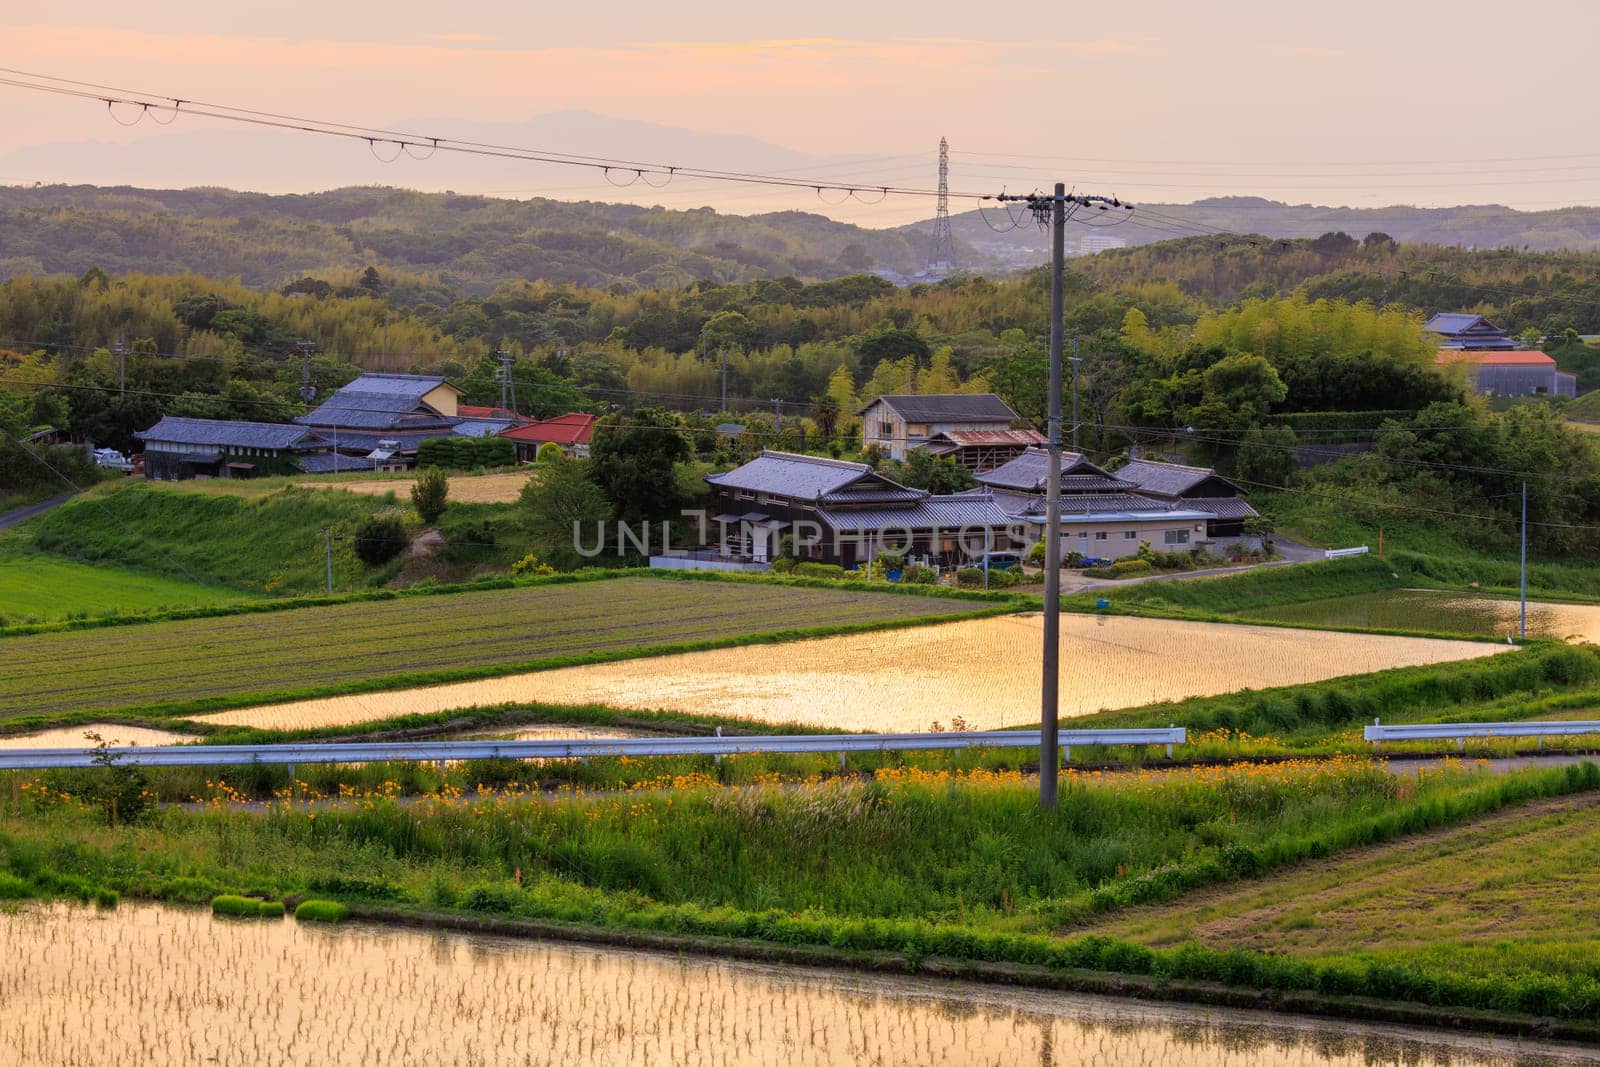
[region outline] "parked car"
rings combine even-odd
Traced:
[[[134,465],[130,460],[117,450],[109,448],[95,449],[93,455],[96,464],[101,467],[126,472],[132,472]]]
[[[1021,553],[1008,551],[987,552],[976,558],[970,565],[981,569],[986,568],[990,570],[1011,570],[1022,567],[1023,558]]]

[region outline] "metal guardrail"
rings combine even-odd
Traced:
[[[305,764],[395,762],[446,762],[489,759],[579,759],[614,756],[734,755],[744,753],[840,753],[858,752],[1038,747],[1040,731],[1001,731],[879,734],[723,736],[519,741],[510,740],[276,744],[216,746],[194,745],[116,747],[104,750],[77,748],[0,750],[0,771],[88,767],[110,760],[119,765],[197,767],[260,764],[288,765]],[[1141,729],[1060,730],[1060,744],[1070,760],[1070,745],[1164,744],[1170,758],[1173,745],[1187,742],[1184,727]]]
[[[1330,549],[1324,551],[1324,559],[1329,560],[1369,554],[1369,547],[1364,545],[1356,547],[1340,549]]]
[[[1385,741],[1420,740],[1456,740],[1459,750],[1463,750],[1468,737],[1538,737],[1541,747],[1545,736],[1600,734],[1600,721],[1546,721],[1418,724],[1384,725],[1375,719],[1374,724],[1364,727],[1364,739],[1373,743],[1375,747]]]

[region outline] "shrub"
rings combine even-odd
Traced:
[[[841,579],[846,575],[841,565],[810,562],[799,562],[794,568],[794,572],[797,576],[833,579]]]
[[[922,585],[931,585],[937,582],[937,572],[934,568],[919,564],[908,567],[903,573],[903,581],[908,583]]]
[[[1024,560],[1029,564],[1037,566],[1043,566],[1047,549],[1047,542],[1041,538],[1030,547]]]
[[[565,460],[567,455],[564,449],[558,444],[553,441],[547,441],[540,446],[536,454],[535,462],[541,464],[550,464]]]
[[[978,588],[984,585],[985,577],[983,569],[973,567],[966,567],[958,570],[956,576],[958,585],[964,588]]]
[[[304,901],[295,909],[294,916],[297,921],[307,921],[337,923],[348,917],[348,909],[343,905],[334,901],[313,899]]]
[[[410,492],[412,503],[422,521],[430,525],[436,522],[445,511],[448,492],[448,480],[443,470],[438,468],[429,468],[421,471],[412,485]]]
[[[1111,577],[1121,577],[1150,572],[1154,569],[1151,560],[1134,558],[1116,561],[1107,568]]]
[[[355,533],[355,553],[362,561],[371,566],[379,566],[391,560],[404,550],[408,542],[404,526],[398,517],[390,515],[373,515],[360,524]]]
[[[553,567],[544,562],[537,554],[530,552],[512,564],[511,572],[514,577],[534,577],[550,575],[556,573]]]
[[[791,573],[796,569],[797,561],[791,556],[780,556],[772,561],[770,567],[771,573],[784,574]]]

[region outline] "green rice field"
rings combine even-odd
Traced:
[[[32,553],[0,554],[0,624],[58,621],[76,616],[101,616],[111,614],[137,614],[172,609],[214,606],[249,598],[249,594],[147,572],[108,566],[96,566]]]
[[[201,710],[279,697],[394,687],[626,656],[648,650],[713,646],[799,631],[823,631],[970,614],[995,605],[975,601],[884,593],[754,584],[630,577],[375,601],[0,638],[0,720],[70,721],[94,710]]]

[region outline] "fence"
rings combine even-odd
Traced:
[[[261,764],[288,765],[305,764],[396,762],[447,762],[490,759],[581,759],[611,756],[639,757],[690,755],[724,756],[746,753],[835,753],[866,752],[1039,747],[1040,731],[1003,731],[891,734],[780,735],[517,741],[510,740],[276,744],[221,746],[187,745],[93,749],[0,749],[0,770],[31,770],[96,766],[111,760],[120,765],[163,767],[201,767]],[[1173,746],[1187,742],[1184,727],[1146,729],[1060,730],[1059,741],[1067,760],[1072,746],[1164,744],[1170,758]]]
[[[1545,736],[1600,734],[1600,721],[1550,721],[1408,724],[1386,726],[1375,720],[1374,724],[1364,728],[1364,739],[1373,743],[1375,748],[1385,741],[1454,739],[1463,751],[1467,737],[1538,737],[1541,747]]]
[[[1365,545],[1356,547],[1340,549],[1333,549],[1325,550],[1324,554],[1324,558],[1328,560],[1343,558],[1369,554],[1369,548]]]

